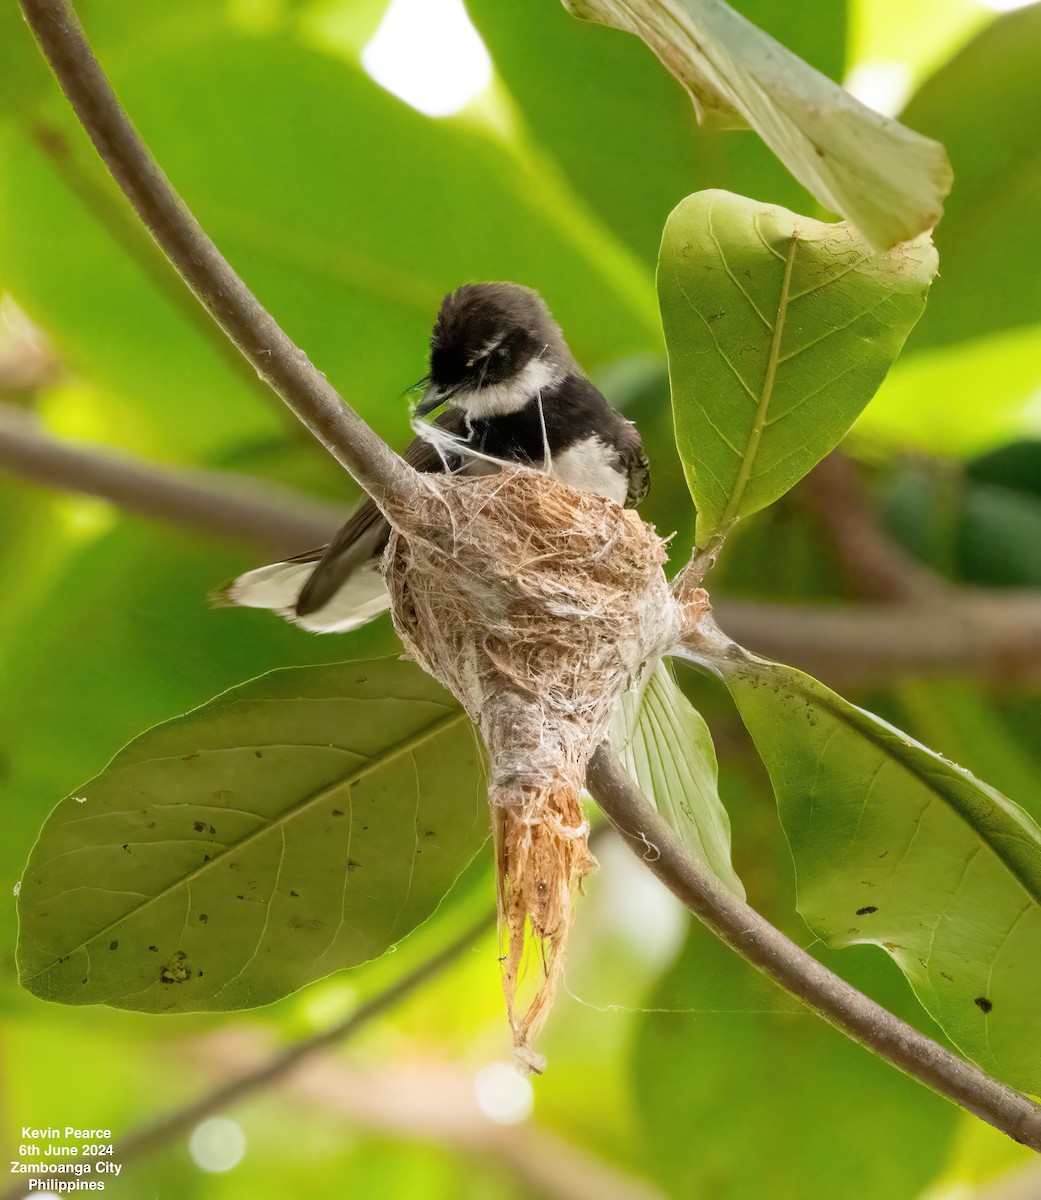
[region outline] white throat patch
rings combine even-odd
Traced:
[[[552,387],[562,380],[564,373],[561,368],[542,358],[534,358],[513,378],[501,383],[487,385],[477,390],[463,391],[453,399],[454,405],[462,410],[473,420],[507,415],[521,411],[538,393]]]

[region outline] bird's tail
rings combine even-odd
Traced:
[[[297,557],[258,568],[244,574],[211,593],[210,600],[215,607],[240,606],[270,610],[306,630],[317,633],[346,632],[370,621],[389,608],[389,600],[376,561],[372,560],[359,565],[320,609],[301,616],[297,611],[297,600],[325,552],[323,548]]]

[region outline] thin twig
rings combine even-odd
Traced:
[[[204,535],[249,541],[274,556],[322,545],[342,523],[343,513],[336,507],[260,480],[208,472],[175,471],[105,450],[78,446],[49,435],[24,410],[0,403],[0,469],[29,483],[99,497],[131,513],[183,527]]]
[[[199,1122],[238,1103],[284,1080],[303,1062],[355,1036],[379,1017],[391,1010],[441,973],[495,926],[495,914],[489,911],[470,925],[463,932],[388,986],[358,1006],[349,1016],[308,1037],[295,1042],[257,1067],[239,1074],[193,1101],[129,1132],[115,1143],[113,1160],[125,1164],[146,1156],[193,1129]],[[0,1194],[0,1200],[21,1200],[25,1191],[24,1185],[17,1185]]]
[[[21,0],[23,11],[52,70],[103,161],[181,277],[267,383],[378,504],[393,492],[402,497],[417,486],[413,472],[343,400],[246,287],[177,195],[124,112],[94,56],[71,5],[62,0]]]
[[[745,959],[842,1032],[909,1075],[1031,1149],[1041,1152],[1041,1106],[983,1073],[911,1027],[820,964],[747,905],[730,894],[686,852],[610,751],[602,747],[591,761],[586,783],[598,804],[634,852],[703,923]],[[658,852],[648,856],[648,845]]]

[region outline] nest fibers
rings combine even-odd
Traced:
[[[498,868],[498,894],[504,989],[518,1061],[532,1071],[543,1065],[531,1046],[552,1005],[578,884],[597,865],[587,845],[588,828],[579,800],[589,758],[606,735],[615,701],[679,638],[684,616],[664,577],[665,543],[637,515],[599,496],[579,492],[541,473],[516,466],[486,477],[420,476],[421,494],[385,511],[395,529],[383,560],[395,626],[410,656],[453,692],[482,733],[489,759],[490,798]],[[543,973],[534,997],[523,1013],[517,1012],[517,993],[527,924],[541,952]]]

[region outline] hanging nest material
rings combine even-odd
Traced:
[[[423,476],[420,500],[386,512],[395,529],[383,560],[395,625],[410,656],[453,692],[481,732],[489,757],[490,797],[498,865],[500,933],[503,943],[503,983],[518,1062],[531,1071],[542,1067],[531,1045],[552,1005],[578,886],[596,864],[587,844],[588,827],[579,800],[589,758],[606,735],[614,703],[678,638],[683,616],[664,577],[665,543],[635,513],[525,468],[510,468],[485,477]],[[526,1012],[515,1011],[527,925],[541,954],[543,978]]]

